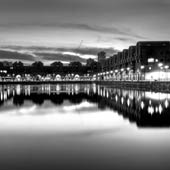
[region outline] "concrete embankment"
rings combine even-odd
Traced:
[[[170,82],[168,81],[169,82],[153,81],[155,82],[151,81],[139,81],[141,82],[137,81],[101,81],[99,82],[100,81],[96,82],[97,84],[110,86],[113,87],[127,89],[137,89],[142,90],[157,91],[162,92],[160,91],[166,92],[170,92]]]
[[[0,81],[0,85],[11,84],[90,84],[94,83],[97,84],[102,85],[119,88],[128,89],[137,89],[142,90],[157,91],[162,92],[160,91],[166,92],[170,92],[170,81],[165,82],[157,81],[122,81],[19,81],[21,82],[13,81],[2,81],[1,83]]]
[[[1,80],[0,85],[11,84],[90,84],[95,82],[92,81],[2,81]]]

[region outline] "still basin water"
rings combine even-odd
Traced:
[[[0,86],[0,170],[49,169],[77,169],[81,170],[86,169],[90,170],[131,169],[170,169],[170,163],[170,94],[166,93],[157,93],[146,91],[127,90],[108,87],[91,84],[58,84],[54,85],[6,85]]]

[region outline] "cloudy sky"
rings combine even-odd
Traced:
[[[169,20],[170,16],[170,0],[0,0],[0,54],[7,51],[13,53],[15,52],[15,57],[13,56],[11,60],[18,59],[16,54],[20,53],[19,59],[27,55],[27,56],[24,60],[30,61],[28,54],[33,60],[41,60],[48,63],[58,59],[58,56],[68,58],[63,60],[66,62],[71,58],[76,57],[82,61],[89,57],[95,58],[99,47],[101,49],[106,49],[108,55],[122,49],[134,44],[138,41],[155,40],[170,40],[170,24]],[[0,58],[4,59],[5,54],[1,54]]]

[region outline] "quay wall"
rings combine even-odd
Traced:
[[[113,87],[117,88],[128,89],[135,89],[151,91],[159,92],[163,91],[161,92],[170,92],[170,81],[166,82],[154,81],[99,81],[95,83],[97,84],[104,85]]]
[[[11,84],[29,84],[27,85],[31,84],[29,85],[34,84],[90,84],[95,82],[92,81],[0,81],[0,85]]]
[[[155,91],[162,92],[160,91],[166,92],[170,92],[170,81],[165,82],[165,81],[130,81],[18,81],[2,81],[1,80],[0,85],[11,84],[92,84],[94,83],[98,85],[103,85],[117,88],[128,89],[133,89]]]

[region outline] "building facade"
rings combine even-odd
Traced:
[[[139,80],[151,80],[149,81],[161,80],[170,79],[169,67],[170,65],[170,42],[168,41],[142,41],[144,42],[139,42],[134,46],[130,46],[129,49],[125,49],[121,52],[118,52],[117,54],[99,61],[101,64],[102,68],[100,72],[98,74],[98,80],[123,80],[121,81],[132,80],[134,81]]]

